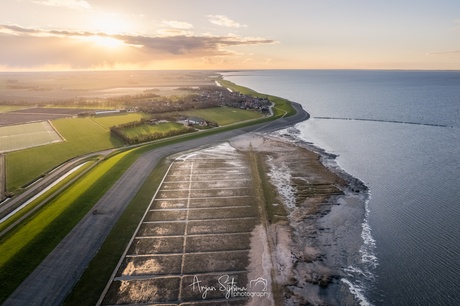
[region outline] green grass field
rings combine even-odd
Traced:
[[[62,141],[60,137],[48,122],[42,122],[18,125],[0,127],[0,152],[12,151],[56,142]]]
[[[247,120],[261,118],[262,116],[261,112],[254,111],[244,110],[236,108],[224,107],[216,107],[218,108],[198,109],[178,112],[178,114],[182,114],[188,116],[193,116],[201,118],[211,122],[215,122],[221,126]]]
[[[123,141],[112,135],[105,129],[95,122],[88,118],[74,118],[70,119],[60,119],[52,122],[61,135],[66,139],[66,141],[28,149],[7,153],[6,157],[7,171],[7,190],[12,191],[26,184],[42,174],[63,162],[74,157],[88,153],[114,147],[124,145]]]
[[[146,124],[139,126],[121,130],[123,134],[124,134],[128,137],[132,138],[138,136],[142,134],[151,134],[156,132],[160,133],[164,133],[168,132],[172,130],[178,130],[184,128],[184,125],[173,122],[170,122],[166,123],[161,123],[157,125],[151,126],[147,124]]]
[[[0,105],[0,113],[2,113],[18,110],[29,108],[26,106],[12,106],[4,105]]]
[[[147,118],[149,116],[143,113],[133,113],[125,114],[127,113],[122,113],[122,114],[107,116],[97,116],[93,118],[91,118],[95,121],[108,129],[113,126],[130,122],[139,121],[143,118]]]

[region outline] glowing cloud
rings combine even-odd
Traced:
[[[247,25],[242,25],[234,21],[223,15],[208,15],[206,16],[211,23],[221,26],[230,27],[238,27],[236,28],[243,27],[247,27]]]
[[[163,20],[162,23],[167,26],[176,29],[189,29],[193,28],[193,25],[189,23],[185,22],[175,21],[169,21]]]
[[[134,34],[60,30],[46,30],[34,28],[27,28],[16,25],[0,25],[0,66],[11,67],[38,67],[46,65],[66,65],[72,68],[85,68],[101,66],[119,66],[134,63],[138,65],[150,63],[154,61],[193,59],[199,59],[205,57],[228,56],[237,56],[236,52],[227,49],[228,47],[267,44],[277,43],[276,41],[257,37],[242,37],[235,35],[220,36],[204,35],[199,36],[187,31],[177,30],[164,30],[156,36],[146,36]]]
[[[175,36],[181,36],[179,35],[186,36],[192,36],[193,34],[193,32],[180,30],[172,29],[161,29],[156,31],[157,34],[162,37]]]
[[[91,8],[90,4],[86,1],[82,0],[32,0],[33,3],[40,4],[48,6],[61,7],[72,9],[81,10],[87,10],[91,9]]]

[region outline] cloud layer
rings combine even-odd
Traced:
[[[169,21],[163,20],[162,23],[167,26],[176,29],[189,29],[193,28],[193,25],[189,23],[185,22],[175,21]]]
[[[67,65],[73,68],[89,68],[103,64],[108,65],[116,63],[148,63],[154,61],[188,58],[196,58],[231,55],[235,52],[226,49],[227,47],[251,45],[270,44],[276,41],[268,39],[249,37],[241,37],[234,35],[220,36],[204,35],[198,36],[186,31],[178,30],[168,30],[157,36],[146,36],[126,33],[110,34],[102,32],[75,31],[65,30],[48,30],[22,27],[18,25],[0,25],[0,65],[7,67],[37,67],[45,65]],[[104,40],[110,39],[119,41],[119,46],[111,48],[103,44]]]
[[[87,10],[91,9],[91,8],[90,4],[86,1],[82,0],[32,0],[33,3],[45,5],[47,6],[62,7],[79,10]]]

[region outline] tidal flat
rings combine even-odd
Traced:
[[[358,303],[347,281],[347,271],[358,266],[362,261],[363,229],[362,225],[366,212],[366,203],[368,196],[367,187],[358,180],[343,172],[337,167],[325,167],[334,157],[304,143],[296,142],[287,134],[278,133],[277,137],[265,134],[240,136],[232,141],[231,145],[240,150],[251,151],[258,157],[259,176],[265,189],[264,198],[267,222],[265,224],[272,265],[272,286],[275,300],[285,305],[357,305]]]

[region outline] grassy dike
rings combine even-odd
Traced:
[[[232,90],[240,93],[260,98],[264,98],[267,97],[271,102],[275,103],[274,112],[274,116],[283,116],[286,112],[286,116],[290,116],[296,114],[296,111],[288,100],[275,96],[259,93],[249,88],[237,85],[227,80],[220,79],[216,80],[224,87],[228,88]]]
[[[275,112],[275,116],[268,118],[243,123],[159,141],[141,146],[135,149],[127,149],[123,152],[108,159],[69,187],[56,197],[56,201],[67,194],[68,205],[63,209],[51,213],[51,203],[40,209],[37,214],[49,210],[53,218],[40,217],[41,223],[34,222],[38,227],[30,225],[38,216],[34,214],[0,239],[0,244],[9,255],[3,258],[4,251],[0,250],[2,257],[0,264],[0,303],[4,301],[72,229],[134,162],[141,155],[146,152],[162,146],[203,137],[260,123],[276,120],[287,112],[290,116],[296,112],[286,99],[281,102],[274,101],[277,108],[285,111]],[[65,302],[68,305],[89,305],[98,299],[144,212],[155,190],[152,186],[159,177],[165,166],[162,162],[152,173],[123,214]],[[27,238],[27,242],[19,242],[27,231],[34,234]],[[82,303],[82,298],[89,299]],[[252,91],[256,95],[265,96]],[[22,246],[17,246],[14,241]]]
[[[0,285],[0,302],[4,301],[40,263],[72,229],[94,205],[99,199],[129,167],[136,160],[137,156],[128,155],[129,150],[111,158],[100,164],[87,174],[68,187],[47,204],[25,219],[18,225],[4,235],[0,240]]]
[[[54,193],[64,186],[83,172],[89,168],[95,163],[98,156],[94,156],[86,159],[81,164],[86,163],[81,167],[75,171],[60,182],[44,193],[12,216],[0,224],[0,233],[6,229],[11,225],[29,212],[44,201]],[[7,212],[9,213],[17,207],[13,207]]]

